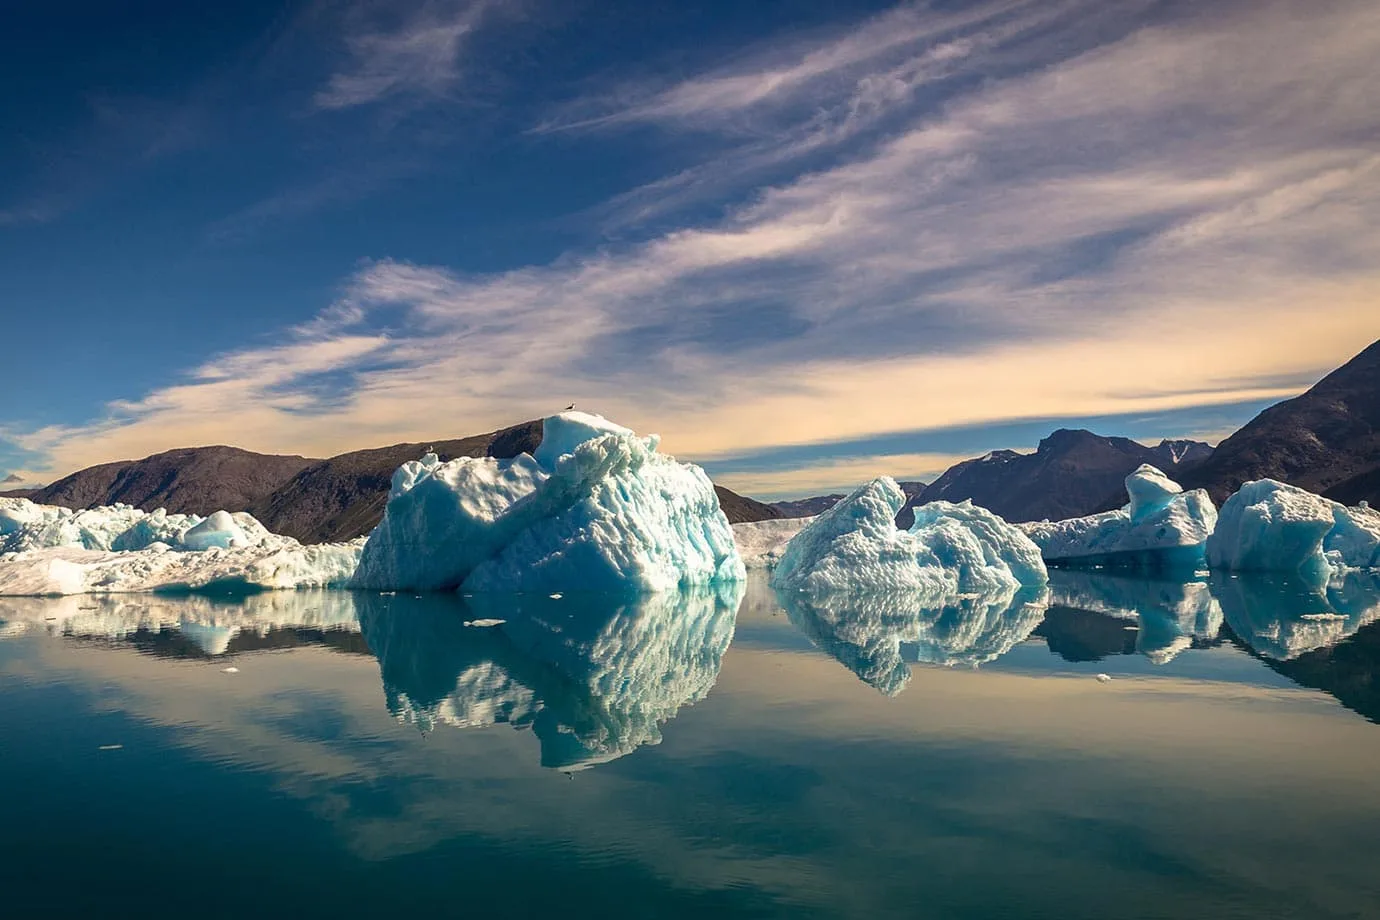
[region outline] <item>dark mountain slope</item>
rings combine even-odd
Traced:
[[[1001,450],[954,465],[909,503],[897,520],[905,528],[913,521],[913,506],[937,500],[956,502],[968,499],[1014,522],[1082,516],[1099,510],[1109,495],[1124,495],[1123,479],[1142,463],[1152,463],[1171,475],[1178,475],[1177,456],[1189,464],[1212,450],[1202,442],[1168,441],[1152,449],[1126,438],[1100,436],[1085,430],[1059,429],[1041,441],[1033,455]]]
[[[845,497],[843,493],[834,493],[827,495],[810,497],[801,499],[771,502],[770,506],[779,511],[781,516],[785,518],[798,518],[815,516],[830,508],[840,500]]]
[[[1380,498],[1380,365],[1380,340],[1302,394],[1270,407],[1219,445],[1213,455],[1183,478],[1184,487],[1203,487],[1220,503],[1244,482],[1269,477],[1323,494],[1353,503],[1363,499],[1376,503]]]
[[[394,471],[404,462],[418,459],[430,448],[444,460],[466,457],[492,456],[506,458],[534,450],[541,439],[542,422],[534,421],[499,431],[452,440],[398,444],[379,448],[351,452],[313,463],[247,509],[273,532],[292,536],[306,543],[349,540],[369,532],[381,518]]]
[[[730,523],[741,523],[780,518],[784,516],[780,510],[772,506],[738,494],[724,487],[716,485],[715,490],[722,508]]]
[[[172,512],[206,514],[222,509],[241,510],[257,503],[316,460],[295,456],[264,455],[225,446],[174,449],[139,460],[107,463],[85,469],[23,496],[36,502],[78,508],[123,503],[147,510],[163,507]]]

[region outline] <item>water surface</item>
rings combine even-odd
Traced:
[[[1173,582],[1058,571],[1049,590],[925,603],[905,597],[782,599],[756,581],[746,590],[640,600],[585,596],[470,599],[328,592],[271,593],[234,601],[168,597],[0,599],[0,827],[0,874],[8,916],[397,916],[409,911],[482,916],[723,917],[1373,917],[1380,889],[1372,858],[1380,838],[1380,624],[1380,583],[1357,575],[1322,593],[1263,579],[1220,578]]]

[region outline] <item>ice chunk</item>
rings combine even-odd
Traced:
[[[1267,479],[1247,483],[1224,503],[1218,524],[1207,544],[1207,560],[1211,567],[1234,571],[1272,572],[1297,577],[1316,585],[1324,584],[1333,573],[1348,568],[1371,568],[1380,564],[1380,516],[1366,508],[1351,509],[1294,486]]]
[[[358,589],[460,590],[466,593],[526,591],[549,593],[572,590],[657,590],[742,579],[744,572],[730,528],[707,476],[698,468],[657,453],[657,438],[640,438],[627,429],[586,413],[567,413],[545,420],[543,440],[534,457],[524,454],[512,460],[462,458],[443,463],[432,455],[398,470],[383,520],[370,536],[353,583]]]
[[[807,524],[785,549],[772,577],[772,585],[782,590],[841,591],[903,590],[945,594],[1025,584],[1043,584],[1048,576],[1037,549],[1024,534],[995,515],[970,503],[934,502],[916,509],[916,520],[909,532],[896,529],[894,518],[906,500],[896,481],[884,476],[861,487]]]
[[[0,499],[0,553],[62,548],[123,552],[144,550],[156,544],[194,551],[264,544],[277,538],[248,513],[219,511],[204,519],[192,514],[171,514],[161,508],[148,512],[123,504],[78,510],[36,504],[25,499]]]
[[[1132,523],[1139,523],[1147,517],[1165,509],[1183,490],[1179,484],[1171,480],[1160,470],[1148,464],[1143,464],[1126,477],[1125,484],[1130,500],[1128,510]]]
[[[1040,623],[1047,605],[1045,589],[1008,586],[962,595],[909,591],[892,591],[853,593],[825,593],[781,592],[779,598],[791,621],[817,646],[886,696],[899,694],[911,677],[905,655],[919,663],[943,666],[976,667],[999,657],[1026,638]]]
[[[1324,554],[1333,569],[1361,569],[1380,568],[1380,513],[1370,508],[1365,502],[1359,506],[1350,508],[1338,504],[1333,506],[1334,526],[1324,538],[1323,545]]]
[[[104,551],[64,547],[52,547],[0,556],[0,596],[49,596],[99,593],[187,592],[241,594],[264,590],[345,586],[357,566],[363,547],[363,539],[347,544],[302,545],[288,537],[274,537],[267,542],[224,550],[216,549],[205,552],[177,552],[158,542],[138,551]]]
[[[622,439],[635,438],[634,431],[596,415],[577,411],[568,411],[547,419],[543,423],[543,438],[532,457],[546,470],[555,470],[561,457],[574,454],[581,445],[607,435],[613,435]],[[659,440],[654,434],[648,441],[654,450]]]
[[[182,544],[192,551],[202,551],[214,548],[226,549],[248,545],[249,541],[234,518],[227,511],[221,510],[214,513],[185,532],[182,537]]]
[[[1205,543],[1217,522],[1217,511],[1206,492],[1198,489],[1184,494],[1180,486],[1151,465],[1143,465],[1126,477],[1125,484],[1131,501],[1123,509],[1055,522],[1045,521],[1018,525],[1039,547],[1046,562],[1075,565],[1152,570],[1178,568],[1192,570],[1202,563]]]
[[[541,744],[541,765],[570,771],[613,760],[661,739],[661,725],[710,692],[731,639],[742,583],[731,582],[712,588],[700,587],[636,597],[580,592],[555,600],[539,595],[478,595],[471,599],[439,594],[416,597],[357,594],[365,638],[379,660],[389,709],[399,720],[429,731],[439,725],[478,727],[505,723],[517,728],[530,727]],[[465,622],[503,620],[488,629],[467,628]]]
[[[733,524],[732,529],[739,553],[747,569],[770,569],[776,566],[790,541],[815,518],[812,517],[799,518],[786,518]]]

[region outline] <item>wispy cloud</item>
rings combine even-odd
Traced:
[[[274,346],[231,354],[140,400],[118,403],[95,425],[30,432],[23,442],[65,468],[183,443],[224,440],[226,430],[250,448],[320,454],[365,444],[482,430],[557,409],[572,400],[665,435],[668,450],[705,459],[773,446],[1014,419],[1109,415],[1278,398],[1354,353],[1380,334],[1380,172],[1373,143],[1380,121],[1368,91],[1380,49],[1380,8],[1358,2],[1243,4],[1181,11],[1185,19],[1120,30],[1087,48],[1054,50],[1038,29],[1024,30],[1002,54],[1030,61],[1020,72],[959,84],[938,103],[905,111],[891,128],[757,190],[722,219],[680,226],[633,244],[570,254],[551,264],[480,277],[399,261],[371,262],[350,279],[337,302]],[[836,87],[796,62],[772,94],[805,85],[827,105],[852,98],[863,72]],[[882,76],[905,62],[861,56],[845,43],[813,60],[855,62]],[[760,104],[761,92],[740,89],[678,96]],[[334,393],[321,398],[322,373],[330,373]],[[1088,0],[1089,16],[1117,6]]]
[[[441,96],[452,90],[462,75],[461,53],[485,17],[501,4],[498,0],[457,0],[451,3],[432,0],[412,10],[398,22],[382,24],[377,20],[392,9],[360,11],[358,24],[345,38],[349,65],[331,75],[326,85],[314,95],[314,105],[321,110],[342,110],[398,96]]]

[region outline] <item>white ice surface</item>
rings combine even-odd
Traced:
[[[906,499],[894,479],[883,477],[866,484],[811,521],[789,542],[772,575],[772,585],[779,589],[818,592],[861,591],[916,591],[945,594],[1043,584],[1048,576],[1036,546],[1021,531],[990,512],[967,503],[935,502],[916,508],[916,521],[909,531],[898,530],[893,520]]]
[[[176,591],[230,593],[311,587],[343,587],[356,569],[364,540],[344,544],[301,545],[289,537],[277,537],[248,546],[182,553],[160,543],[138,551],[102,551],[57,546],[0,556],[0,596],[38,596]]]
[[[739,580],[745,575],[731,531],[707,475],[700,469],[657,453],[657,437],[642,438],[598,416],[569,412],[545,420],[543,441],[535,456],[522,455],[512,460],[462,458],[443,463],[432,454],[398,469],[383,520],[370,536],[352,585],[366,589],[459,590],[466,593],[527,591],[547,593],[575,590],[653,591]]]
[[[1270,572],[1299,577],[1313,584],[1324,584],[1334,573],[1348,569],[1364,569],[1380,566],[1380,515],[1367,508],[1350,508],[1294,486],[1267,479],[1246,483],[1223,504],[1217,526],[1207,543],[1207,559],[1210,567],[1233,571]]]
[[[246,513],[218,511],[206,518],[191,514],[171,514],[162,509],[148,512],[123,504],[78,510],[63,507],[37,504],[26,499],[0,498],[0,553],[56,548],[114,551],[136,551],[160,544],[179,550],[199,551],[215,547],[223,548],[242,547],[261,543],[273,537],[262,524]]]
[[[732,524],[732,530],[739,553],[747,569],[772,569],[778,563],[788,544],[814,517],[786,518]]]
[[[1044,521],[1018,525],[1036,543],[1046,561],[1070,561],[1090,557],[1109,562],[1105,557],[1138,557],[1152,564],[1157,556],[1164,562],[1200,562],[1201,550],[1218,521],[1217,512],[1206,492],[1200,489],[1184,493],[1179,485],[1152,466],[1143,465],[1126,477],[1125,484],[1131,501],[1123,508],[1094,515],[1054,522]]]

